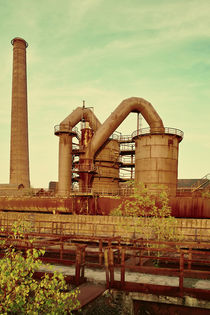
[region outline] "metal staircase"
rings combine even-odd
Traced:
[[[208,186],[210,182],[210,173],[207,174],[203,177],[200,179],[195,183],[191,186],[191,191],[194,192],[200,189],[202,189]]]

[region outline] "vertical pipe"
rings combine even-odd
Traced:
[[[29,160],[28,137],[28,124],[27,101],[27,85],[26,62],[26,49],[28,45],[24,39],[20,38],[14,38],[11,42],[13,46],[13,64],[12,87],[12,102],[11,125],[11,136],[10,159],[10,184],[21,185],[21,184],[25,187],[30,187],[29,172]]]
[[[139,123],[139,115],[140,115],[138,111],[137,116],[137,135],[139,135],[139,128],[140,130]]]
[[[179,288],[181,296],[183,293],[183,288],[184,272],[184,252],[182,251],[180,251],[180,260],[179,264],[180,264],[179,268],[180,266],[179,270],[180,268],[179,273],[180,271],[179,276]]]
[[[121,248],[121,288],[124,288],[125,282],[125,249],[123,248]]]

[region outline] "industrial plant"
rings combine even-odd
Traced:
[[[12,224],[17,220],[30,222],[33,234],[27,233],[26,239],[21,240],[20,249],[30,248],[27,240],[33,235],[37,237],[37,248],[44,247],[46,251],[43,260],[70,265],[75,264],[75,275],[72,279],[78,285],[87,280],[84,273],[84,267],[95,267],[106,268],[105,289],[128,291],[132,300],[147,299],[150,293],[150,301],[159,301],[161,295],[177,298],[166,303],[191,307],[210,308],[206,307],[210,292],[209,288],[185,287],[183,277],[210,279],[209,267],[210,263],[209,251],[210,227],[210,173],[197,180],[178,179],[179,146],[185,134],[180,130],[164,123],[153,105],[142,97],[130,97],[121,102],[104,122],[100,122],[92,108],[86,106],[85,102],[70,113],[60,122],[55,122],[54,133],[58,140],[59,150],[58,167],[58,181],[50,181],[49,189],[31,188],[29,166],[27,88],[27,72],[26,51],[28,44],[24,39],[17,37],[11,41],[13,49],[12,98],[10,152],[10,183],[0,184],[0,224],[3,229],[2,235],[7,237],[11,231]],[[134,195],[134,188],[141,184],[156,198],[162,192],[166,192],[172,216],[176,221],[175,233],[183,238],[160,240],[153,230],[147,239],[139,229],[138,217],[120,217],[109,214],[124,201],[131,201]],[[140,283],[125,278],[126,269],[138,273],[151,273],[154,277],[158,275],[166,275],[170,278],[168,284]],[[131,112],[136,114],[135,128],[130,135],[124,135],[116,130]],[[144,218],[143,230],[149,229],[152,215]],[[142,129],[141,120],[143,117],[149,126]],[[120,280],[115,280],[115,268],[120,272]],[[196,302],[188,302],[186,295],[195,298]],[[171,285],[170,280],[174,277],[177,281],[177,285]]]
[[[24,39],[16,37],[11,42],[13,46],[12,100],[10,156],[10,183],[0,185],[0,196],[23,196],[44,197],[40,210],[39,207],[40,200],[34,203],[41,212],[52,212],[52,199],[56,199],[58,204],[62,203],[59,212],[95,214],[108,213],[117,204],[109,198],[109,211],[107,208],[105,199],[111,196],[127,196],[133,193],[128,188],[128,182],[132,181],[136,185],[142,183],[153,193],[163,190],[167,192],[171,202],[173,213],[178,217],[195,217],[199,218],[210,217],[206,205],[199,203],[197,214],[189,210],[192,202],[183,197],[196,195],[200,196],[204,188],[208,188],[209,182],[209,175],[187,187],[179,184],[184,182],[178,180],[178,161],[179,145],[184,135],[181,130],[170,127],[166,127],[152,104],[140,97],[131,97],[122,101],[104,122],[100,122],[94,113],[93,108],[86,107],[85,102],[74,110],[54,128],[54,133],[59,139],[58,182],[50,182],[48,191],[41,189],[30,189],[29,163],[28,130],[27,87],[27,74],[26,51],[28,44]],[[116,130],[130,113],[136,113],[136,127],[130,135],[124,135]],[[23,203],[30,209],[31,198],[18,201],[18,207],[26,208]],[[143,117],[147,123],[148,128],[142,128],[141,123]],[[185,206],[179,206],[181,202],[187,202]],[[65,207],[63,204],[65,198]]]
[[[155,187],[162,185],[168,192],[172,196],[176,196],[178,159],[178,151],[179,143],[183,137],[183,132],[173,128],[164,127],[162,120],[151,104],[142,98],[134,97],[122,101],[102,125],[94,114],[90,109],[79,107],[63,120],[59,125],[55,127],[55,134],[59,136],[59,170],[58,195],[68,195],[72,190],[72,180],[79,180],[79,189],[81,192],[106,193],[118,193],[122,181],[133,179],[138,183],[142,182],[150,189],[155,189]],[[114,133],[118,127],[132,111],[143,116],[149,125],[149,128],[135,130],[131,136],[125,136]],[[120,170],[130,168],[127,178],[120,177]],[[73,128],[81,121],[83,125],[80,132]],[[78,146],[73,142],[75,137],[79,140]]]

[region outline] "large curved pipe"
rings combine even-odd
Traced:
[[[74,126],[78,123],[84,119],[85,121],[89,122],[90,126],[95,132],[101,125],[100,121],[98,120],[93,111],[87,108],[78,107],[60,123],[59,131],[58,136],[59,134],[59,159],[58,182],[58,194],[63,196],[68,195],[71,189],[72,164],[71,153],[72,155],[72,136],[71,131]]]
[[[142,98],[135,97],[131,97],[122,101],[119,105],[99,128],[93,137],[91,142],[89,144],[86,152],[84,158],[89,159],[93,159],[94,155],[98,150],[110,136],[118,127],[129,114],[130,112],[134,112],[141,113],[149,125],[151,133],[164,133],[164,126],[162,121],[158,114],[153,107],[149,102]]]
[[[78,123],[84,119],[85,121],[89,122],[90,126],[94,131],[95,132],[101,125],[100,121],[98,119],[95,115],[93,111],[88,108],[78,107],[75,110],[63,120],[60,124],[61,127],[65,125],[69,125],[69,128],[72,128]]]

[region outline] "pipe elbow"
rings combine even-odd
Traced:
[[[164,133],[164,126],[162,121],[160,117],[154,108],[151,103],[142,98],[138,97],[129,97],[131,98],[124,99],[100,127],[97,131],[89,145],[87,150],[86,155],[87,156],[91,155],[92,158],[98,149],[118,127],[122,122],[129,114],[131,112],[141,113],[149,125],[151,133]]]

